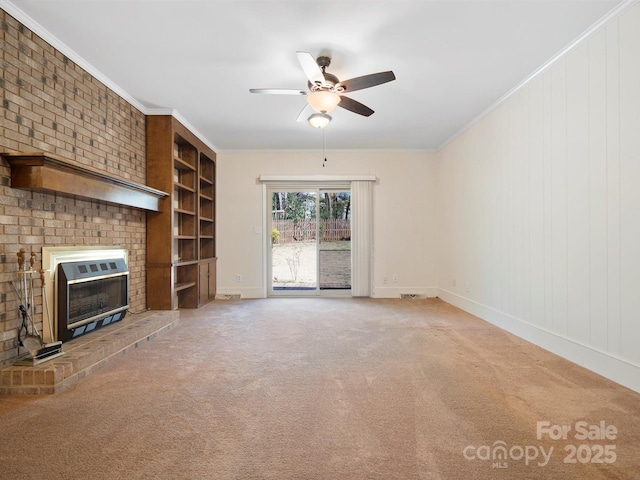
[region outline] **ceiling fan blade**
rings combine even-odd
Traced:
[[[309,80],[313,84],[317,83],[323,86],[327,86],[323,73],[321,69],[318,65],[315,59],[310,54],[306,52],[302,52],[298,51],[296,53],[300,64],[305,74]]]
[[[361,115],[368,117],[374,113],[374,111],[365,105],[350,98],[349,97],[341,96],[341,100],[338,104],[338,106],[355,113]]]
[[[298,122],[306,121],[309,117],[311,115],[315,112],[311,106],[307,103],[306,103],[304,108],[301,111],[298,116],[296,120]]]
[[[386,71],[357,77],[339,82],[335,87],[342,87],[346,92],[350,92],[363,89],[368,88],[392,81],[396,78],[392,71]]]
[[[250,93],[267,94],[290,95],[307,95],[307,92],[303,90],[287,89],[250,89]]]

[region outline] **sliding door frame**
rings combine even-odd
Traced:
[[[361,247],[352,241],[351,248],[351,271],[352,281],[351,296],[371,296],[372,242],[372,213],[373,203],[371,186],[378,180],[374,174],[358,175],[260,175],[258,181],[263,185],[263,230],[264,234],[262,263],[264,276],[263,281],[263,294],[266,298],[272,296],[269,291],[272,282],[270,261],[271,255],[269,251],[271,243],[271,192],[280,189],[286,190],[295,189],[302,191],[306,189],[346,189],[351,192],[353,202],[354,182],[371,182],[367,194],[356,200],[364,207],[357,213],[352,202],[352,236],[354,225],[354,219],[358,218],[358,223],[363,224],[364,228],[359,225],[358,229],[363,231],[367,244]],[[354,269],[354,255],[358,255],[357,264],[365,267],[357,267],[359,272],[365,271],[365,275],[358,274]],[[354,290],[354,275],[359,275],[357,294]],[[340,291],[330,291],[337,297]],[[348,295],[345,289],[341,295]],[[360,221],[364,219],[364,223]]]
[[[329,297],[344,296],[351,296],[351,288],[346,289],[322,289],[320,285],[320,248],[319,229],[321,193],[329,191],[334,192],[338,191],[350,192],[350,182],[287,182],[285,183],[273,183],[266,185],[265,196],[265,257],[266,265],[265,288],[267,297],[282,297],[293,296],[310,297],[325,296]],[[275,291],[273,287],[273,264],[271,230],[272,232],[272,215],[271,200],[274,192],[304,192],[315,193],[315,215],[316,219],[315,246],[316,251],[315,260],[315,267],[316,283],[314,289],[297,289],[293,288]],[[353,263],[351,259],[350,270]]]

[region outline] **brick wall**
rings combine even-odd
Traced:
[[[14,152],[45,151],[99,169],[113,176],[145,184],[145,115],[139,111],[10,16],[0,8],[0,152]],[[37,253],[39,263],[43,246],[68,245],[121,245],[129,250],[131,311],[145,309],[145,274],[146,216],[145,211],[86,199],[76,199],[56,194],[48,194],[12,189],[10,185],[10,167],[3,159],[0,164],[0,365],[8,363],[18,355],[17,334],[21,322],[11,281],[15,279],[18,252],[20,248]],[[37,294],[35,320],[41,331],[43,318],[41,297]]]

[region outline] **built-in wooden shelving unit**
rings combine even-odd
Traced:
[[[216,259],[215,236],[215,153],[172,116],[168,115],[147,116],[147,180],[150,186],[171,192],[170,197],[163,201],[166,205],[160,212],[147,215],[147,306],[152,309],[197,308],[215,297]]]

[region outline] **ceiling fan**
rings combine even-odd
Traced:
[[[308,105],[303,109],[298,117],[297,122],[306,119],[310,112],[310,108],[316,111],[308,119],[312,125],[320,128],[326,126],[331,119],[329,115],[336,107],[340,107],[360,115],[368,117],[374,113],[372,109],[344,95],[347,93],[368,88],[392,81],[396,78],[392,71],[388,71],[371,74],[340,81],[336,76],[325,71],[331,62],[331,58],[326,56],[319,56],[315,61],[310,53],[297,51],[297,58],[308,80],[308,90],[282,89],[250,89],[250,93],[292,95],[303,95],[307,97]]]

